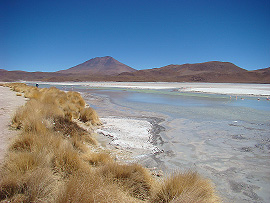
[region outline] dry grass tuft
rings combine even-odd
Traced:
[[[67,93],[67,98],[79,108],[83,109],[85,106],[85,102],[81,95],[77,92],[76,92],[71,91]]]
[[[49,168],[37,168],[37,169],[33,171],[29,171],[29,172],[25,177],[23,181],[24,181],[24,195],[28,197],[27,198],[28,202],[55,202],[58,196],[62,190],[63,185],[64,187],[64,182],[62,181],[60,176],[55,175]]]
[[[63,133],[66,136],[71,138],[75,138],[72,140],[75,142],[82,141],[80,142],[85,142],[89,144],[96,145],[97,143],[97,142],[90,134],[90,133],[83,129],[76,123],[66,118],[60,117],[56,117],[54,120],[54,129],[55,131]]]
[[[34,87],[30,88],[30,86],[25,92],[24,90],[24,94],[25,98],[38,99],[41,97],[41,94],[38,88]]]
[[[116,163],[109,163],[107,164],[101,168],[100,173],[102,176],[111,181],[116,183],[120,186],[132,196],[143,200],[147,199],[150,196],[151,192],[151,186],[153,182],[152,178],[148,170],[137,164],[127,165],[123,165]]]
[[[18,181],[17,177],[13,176],[9,176],[8,178],[6,177],[1,177],[0,184],[0,201],[6,199],[10,198],[16,194],[18,194],[22,192],[22,187],[20,183]]]
[[[152,198],[151,202],[162,202],[166,203],[170,202],[174,202],[201,203],[199,202],[210,203],[219,202],[214,189],[212,185],[208,180],[203,178],[196,172],[189,171],[184,173],[177,173],[171,176],[162,183],[160,188]]]
[[[67,184],[64,192],[57,201],[59,203],[64,203],[77,202],[84,203],[95,202],[106,203],[110,202],[119,203],[124,203],[128,202],[133,203],[137,203],[141,201],[139,201],[123,191],[116,185],[108,183],[104,179],[93,172],[88,173],[80,172],[71,176]]]
[[[92,125],[101,125],[101,121],[100,121],[96,112],[93,108],[89,107],[88,108],[84,108],[81,112],[80,119],[81,120],[84,122],[86,122],[90,121]]]
[[[106,164],[114,162],[114,161],[108,153],[102,152],[96,153],[90,152],[92,153],[84,154],[82,155],[82,159],[86,162],[93,166],[98,167],[96,166],[101,166]]]
[[[13,142],[10,146],[9,149],[11,151],[22,151],[20,152],[26,151],[30,152],[32,151],[32,147],[37,140],[36,139],[36,135],[34,134],[30,134],[24,133],[26,134],[19,135]]]
[[[30,170],[22,176],[13,177],[7,176],[9,177],[2,177],[2,180],[0,182],[0,200],[6,200],[6,202],[54,202],[60,193],[64,184],[60,177],[52,173],[52,171],[47,168],[37,168],[34,170]]]
[[[24,175],[27,171],[33,170],[39,167],[50,167],[51,154],[46,153],[46,151],[43,151],[34,153],[30,152],[10,152],[7,158],[4,162],[2,168],[2,174],[15,176],[20,176]]]
[[[74,173],[79,170],[83,170],[88,168],[88,164],[87,166],[80,157],[77,151],[73,149],[72,145],[71,144],[68,140],[64,140],[57,148],[54,147],[53,155],[52,164],[53,171],[60,174],[63,178],[67,178]]]
[[[75,137],[71,138],[69,138],[70,143],[71,141],[72,146],[74,149],[75,150],[80,153],[82,154],[87,153],[88,153],[90,149],[89,148],[87,144],[80,139],[79,139]],[[90,144],[93,146],[96,146],[92,144]]]
[[[24,131],[29,132],[44,133],[48,128],[48,120],[52,119],[54,117],[59,116],[63,116],[64,114],[57,107],[50,104],[43,104],[36,100],[31,100],[26,103],[26,105],[18,109],[15,114],[12,121],[12,126],[18,129],[23,129]]]

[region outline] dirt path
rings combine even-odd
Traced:
[[[20,96],[16,96],[16,92],[12,91],[7,87],[4,87],[0,86],[0,165],[3,161],[5,156],[6,151],[11,140],[16,134],[17,133],[16,131],[11,129],[9,126],[11,122],[12,116],[15,112],[18,107],[24,105],[26,101],[25,97]]]

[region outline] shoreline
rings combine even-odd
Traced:
[[[109,97],[98,96],[94,94],[92,98],[96,98],[99,101],[97,106],[105,106],[106,112],[103,107],[99,110],[107,116],[112,115],[122,117],[129,117],[133,114],[135,118],[142,118],[140,115],[145,115],[143,118],[152,117],[159,119],[158,125],[167,129],[163,134],[162,130],[156,134],[162,136],[160,149],[165,151],[159,154],[139,157],[138,162],[148,168],[156,168],[163,171],[164,174],[170,173],[177,169],[184,170],[192,169],[197,171],[213,181],[218,187],[220,193],[225,202],[232,202],[233,199],[237,199],[240,202],[263,202],[268,196],[265,192],[266,188],[263,184],[267,184],[263,178],[259,177],[252,167],[251,163],[246,163],[244,157],[248,156],[251,157],[259,155],[261,152],[258,147],[265,147],[260,143],[259,139],[265,140],[264,138],[256,137],[256,133],[260,133],[264,132],[262,126],[247,122],[243,122],[237,119],[211,122],[207,121],[199,121],[188,118],[171,119],[171,118],[156,112],[147,112],[147,109],[143,110],[134,110],[133,107],[123,106],[119,102],[115,102]],[[88,99],[92,101],[91,96],[91,92],[89,92]],[[180,133],[178,138],[176,132]],[[230,153],[226,150],[232,150]],[[210,124],[209,128],[205,127]],[[254,130],[255,136],[252,135]],[[243,161],[239,162],[240,158]]]
[[[162,149],[162,145],[164,142],[160,133],[166,130],[160,123],[165,120],[153,117],[144,117],[112,116],[105,117],[100,117],[100,119],[104,124],[94,131],[102,137],[97,138],[99,141],[99,138],[104,145],[109,148],[126,152],[130,156],[126,157],[119,157],[119,159],[125,162],[134,162],[143,163],[145,159],[152,159],[151,157],[164,153],[164,149]],[[148,164],[147,168],[157,168],[159,171],[162,168],[152,161],[151,164]],[[135,132],[130,135],[129,129],[135,126]],[[102,139],[103,135],[107,140]]]
[[[23,81],[26,83],[34,83],[54,85],[70,86],[74,86],[79,85],[84,86],[87,88],[109,88],[144,89],[151,89],[155,90],[162,89],[175,89],[180,92],[195,92],[206,93],[219,94],[230,95],[237,96],[235,95],[244,96],[253,96],[270,97],[270,84],[260,84],[238,83],[187,83],[165,82],[62,82],[64,83],[58,82],[31,82]]]

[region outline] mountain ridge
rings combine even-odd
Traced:
[[[109,81],[152,82],[224,82],[247,83],[270,83],[270,68],[260,69],[251,71],[241,68],[230,62],[212,61],[192,64],[188,63],[180,65],[172,64],[158,68],[140,70],[136,70],[118,61],[109,55],[104,57],[96,57],[77,65],[67,69],[54,72],[37,72],[15,71],[7,71],[3,69],[0,69],[0,81],[34,80],[47,81]]]

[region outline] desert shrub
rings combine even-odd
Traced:
[[[22,189],[22,185],[19,181],[17,177],[13,176],[4,176],[6,177],[1,177],[0,182],[0,201],[6,199],[11,198],[13,195],[21,193]]]
[[[67,97],[66,93],[54,87],[49,87],[51,88],[46,88],[40,89],[40,91],[42,94],[42,95],[39,100],[41,101],[39,102],[50,104],[56,105],[59,108],[61,108],[61,105],[65,103],[67,101]]]
[[[24,133],[26,134],[19,135],[12,143],[9,148],[10,151],[26,151],[31,152],[33,146],[36,141],[37,141],[36,138],[35,134]]]
[[[197,203],[201,202],[210,203],[219,202],[214,189],[212,185],[209,180],[202,178],[197,172],[187,171],[189,172],[181,173],[179,172],[172,175],[169,178],[165,179],[160,188],[156,193],[151,200],[151,202],[162,202],[166,203],[171,202],[184,202]]]
[[[18,177],[10,176],[6,176],[1,178],[0,185],[0,200],[6,200],[6,202],[54,202],[58,196],[63,186],[63,181],[61,181],[60,177],[56,175],[50,170],[47,168],[35,168],[37,169],[27,171],[23,176],[16,176]]]
[[[73,149],[71,143],[66,140],[62,141],[59,146],[54,146],[53,151],[52,167],[55,172],[59,174],[64,178],[67,178],[79,170],[81,170],[89,168],[89,165],[82,161],[77,151]]]
[[[17,110],[15,114],[12,119],[12,124],[11,126],[17,129],[21,129],[22,127],[23,109],[22,111],[22,108],[24,107],[22,107],[18,109]]]
[[[56,117],[54,120],[54,129],[55,131],[59,131],[63,133],[65,135],[69,137],[77,137],[82,136],[88,134],[88,132],[80,127],[79,127],[77,123],[74,122],[69,120],[69,119],[62,117]]]
[[[38,88],[34,87],[31,87],[27,86],[29,87],[25,90],[23,90],[24,94],[24,96],[25,98],[38,99],[41,97],[41,94]]]
[[[137,164],[125,165],[120,164],[113,162],[115,163],[109,163],[103,166],[100,171],[101,175],[107,179],[117,184],[130,194],[132,196],[142,200],[146,199],[150,196],[151,192],[151,185],[153,182],[152,178],[148,170]]]
[[[92,152],[90,153],[84,154],[82,155],[82,159],[88,163],[93,166],[100,166],[108,163],[112,163],[114,160],[111,158],[110,154],[103,152],[96,153]]]
[[[70,102],[71,101],[67,101],[66,103],[62,105],[62,108],[66,118],[71,119],[69,120],[75,119],[79,119],[80,115],[80,108],[79,110],[75,104]]]
[[[85,102],[81,95],[77,92],[69,91],[67,94],[68,100],[73,103],[76,104],[79,109],[83,109],[85,106]]]
[[[31,132],[42,133],[47,131],[47,129],[44,122],[45,121],[40,114],[35,114],[37,115],[29,113],[27,116],[27,119],[23,120],[22,124],[24,132]]]
[[[11,90],[18,92],[23,93],[23,92],[27,87],[27,85],[23,83],[6,83],[2,85],[5,87],[10,87]]]
[[[19,135],[12,141],[10,146],[9,149],[10,152],[31,152],[33,153],[40,152],[43,150],[49,150],[45,153],[49,153],[54,148],[59,146],[64,140],[61,134],[53,133],[52,132],[48,132],[41,134],[37,134],[33,132],[27,133],[23,132],[23,133]]]
[[[26,151],[22,152],[10,152],[4,162],[1,169],[1,174],[4,176],[16,176],[14,177],[22,176],[26,173],[31,170],[33,170],[39,167],[49,167],[50,165],[51,158],[51,154],[49,154],[45,151],[41,151],[33,153],[31,152]]]
[[[59,108],[55,105],[53,105],[49,103],[40,103],[39,101],[35,100],[31,100],[26,103],[26,105],[17,110],[12,120],[12,126],[18,129],[25,129],[23,130],[29,132],[33,131],[38,133],[42,133],[47,130],[53,127],[53,118],[56,117],[64,116],[64,112]]]
[[[89,107],[87,108],[85,108],[81,111],[80,118],[81,121],[86,122],[90,121],[92,125],[100,125],[101,123],[101,121],[100,121],[96,112],[93,108]]]
[[[96,202],[105,203],[109,202],[120,203],[124,203],[128,202],[132,203],[139,202],[139,201],[131,197],[123,191],[116,185],[111,184],[105,181],[101,177],[94,173],[86,173],[80,172],[71,176],[62,195],[59,196],[57,203],[65,203],[78,202],[83,203]]]
[[[22,93],[24,93],[24,96],[31,99],[31,103],[33,99],[39,102],[37,103],[43,107],[37,109],[42,109],[42,112],[39,113],[43,115],[43,117],[47,117],[51,116],[53,117],[58,116],[62,116],[70,120],[75,119],[80,119],[85,122],[89,121],[94,125],[99,125],[100,121],[95,111],[91,108],[85,108],[85,102],[81,95],[77,92],[65,92],[58,89],[54,87],[48,88],[38,88],[18,83],[10,83],[5,85],[11,87],[15,91]],[[32,104],[30,105],[34,108]],[[21,125],[17,125],[18,127]]]
[[[87,153],[89,150],[88,145],[87,145],[83,142],[82,141],[82,140],[75,137],[71,137],[73,138],[69,138],[70,143],[71,142],[73,149],[80,153]]]
[[[46,127],[43,122],[43,116],[40,112],[40,107],[36,101],[31,101],[28,103],[23,107],[18,110],[14,116],[12,120],[12,126],[19,129],[23,128],[24,130],[29,132],[31,131],[38,132],[42,132],[46,130]]]
[[[64,185],[64,181],[61,181],[61,177],[56,174],[52,173],[54,172],[48,168],[37,168],[37,169],[28,173],[23,180],[24,189],[23,193],[27,198],[27,202],[55,202],[62,189]]]
[[[79,126],[78,125],[78,124],[66,118],[60,117],[56,117],[54,120],[54,130],[62,133],[66,136],[71,138],[75,138],[72,140],[75,142],[82,141],[80,142],[85,142],[89,144],[96,145],[97,143],[97,141],[90,135],[91,134]]]

